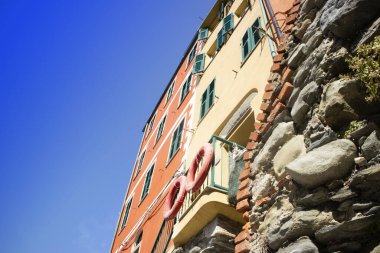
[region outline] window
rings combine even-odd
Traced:
[[[227,40],[227,35],[229,31],[233,30],[234,26],[233,19],[233,15],[232,13],[228,15],[223,19],[223,25],[222,29],[218,32],[217,37],[217,50],[219,51],[223,45]]]
[[[173,157],[174,155],[180,147],[182,135],[183,128],[184,124],[184,120],[183,119],[176,129],[173,134],[172,140],[169,153],[168,161],[170,161]]]
[[[188,57],[187,66],[188,66],[194,57],[196,52],[196,45],[195,45],[190,52],[189,56]]]
[[[189,91],[191,86],[191,83],[192,75],[190,74],[183,85],[182,88],[180,100],[180,103],[182,103],[182,102],[185,98]]]
[[[138,165],[135,173],[135,176],[137,176],[141,169],[144,159],[145,155],[145,150],[141,155],[138,161]]]
[[[247,30],[242,39],[242,44],[241,42],[242,48],[242,61],[244,62],[245,60],[257,45],[262,36],[263,36],[261,31],[260,30],[261,26],[260,22],[260,18],[257,18],[253,25]]]
[[[198,55],[195,58],[195,62],[193,68],[193,73],[198,73],[203,71],[204,70],[204,66],[205,56],[203,53]]]
[[[202,40],[207,38],[208,36],[208,30],[207,28],[203,28],[199,30],[198,33],[198,40]]]
[[[166,114],[165,116],[161,121],[159,125],[159,127],[157,133],[155,142],[157,143],[159,139],[162,135],[166,119]]]
[[[126,206],[123,219],[122,224],[120,230],[121,231],[122,231],[126,224],[127,219],[131,208],[133,198],[131,198],[128,202]]]
[[[150,186],[153,172],[154,168],[155,165],[153,164],[147,173],[145,180],[145,181],[142,193],[141,195],[140,202],[145,198],[149,191]]]
[[[132,253],[138,253],[140,252],[141,244],[143,233],[142,231],[139,231],[133,244],[132,251]]]
[[[152,129],[154,124],[154,123],[156,115],[154,115],[151,120],[149,124],[148,132],[149,134]]]
[[[172,95],[175,83],[175,81],[173,81],[168,90],[168,91],[165,103],[166,104]]]
[[[202,95],[201,102],[201,107],[200,118],[202,119],[204,116],[208,111],[213,104],[214,100],[215,90],[214,92],[215,86],[215,80],[213,80],[206,90],[204,92]]]

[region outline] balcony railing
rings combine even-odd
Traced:
[[[230,173],[232,170],[231,165],[233,161],[230,159],[233,159],[232,155],[234,151],[240,151],[245,149],[245,148],[235,143],[214,135],[210,140],[209,143],[212,143],[214,151],[214,161],[210,170],[203,184],[197,192],[187,193],[184,201],[182,207],[178,213],[177,217],[179,221],[201,196],[204,191],[210,190],[219,191],[227,193],[229,186],[229,181]],[[202,160],[199,166],[200,168],[202,164]]]

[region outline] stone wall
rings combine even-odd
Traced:
[[[369,42],[380,33],[380,0],[295,0],[293,8],[289,9],[283,36],[266,86],[260,113],[256,115],[255,132],[251,133],[244,158],[245,166],[239,177],[240,182],[236,209],[242,213],[247,222],[240,234],[235,239],[235,252],[282,252],[380,252],[380,146],[379,121],[380,105],[366,102],[364,85],[358,81],[341,77],[349,70],[345,59],[356,50],[359,45]],[[348,134],[344,132],[352,121],[362,121],[361,127]]]
[[[239,232],[240,224],[231,220],[226,217],[222,216],[217,216],[214,220],[209,223],[202,229],[200,233],[195,236],[184,245],[175,249],[173,253],[190,253],[227,252],[234,252],[234,247],[233,242],[234,238]]]

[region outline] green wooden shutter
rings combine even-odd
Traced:
[[[204,116],[206,112],[207,100],[207,90],[208,92],[207,88],[206,91],[202,94],[201,105],[201,109],[200,118],[204,118],[202,117]]]
[[[138,174],[141,169],[144,159],[145,155],[145,151],[141,154],[138,164],[138,166],[136,171],[136,175]]]
[[[218,32],[217,37],[217,44],[216,49],[219,51],[224,43],[224,33],[223,28]]]
[[[233,15],[232,13],[230,14],[224,18],[223,22],[223,26],[224,34],[225,34],[229,31],[233,29],[234,25],[233,20]]]
[[[152,177],[154,166],[153,164],[152,166],[147,173],[143,189],[141,197],[141,200],[147,195],[149,190]]]
[[[257,18],[253,25],[252,26],[252,48],[255,48],[257,44],[262,36],[262,31],[259,29],[256,28],[261,28],[260,18]]]
[[[207,38],[208,36],[208,30],[207,28],[203,28],[204,29],[200,29],[198,32],[198,40],[202,40]]]
[[[120,231],[123,230],[124,226],[125,227],[127,219],[129,215],[130,210],[133,198],[131,198],[127,204],[126,207],[124,214],[124,215]]]
[[[215,85],[215,81],[214,79],[210,85],[209,84],[208,93],[208,109],[213,105],[214,99],[214,91]]]
[[[250,52],[251,46],[251,28],[249,28],[244,35],[242,39],[242,60],[244,61]]]
[[[205,56],[203,53],[198,55],[195,58],[195,62],[193,68],[193,73],[198,73],[203,71],[204,70],[204,66]]]
[[[183,119],[176,129],[173,134],[173,136],[171,146],[170,148],[168,160],[171,160],[174,155],[176,152],[180,147],[180,146],[182,135],[183,128],[184,124],[184,120]]]
[[[180,101],[181,104],[182,102],[185,98],[190,89],[191,83],[191,79],[192,75],[190,74],[188,78],[186,80],[182,88],[181,96]]]
[[[163,132],[164,127],[166,119],[166,116],[165,116],[160,123],[157,133],[156,138],[156,142],[158,141],[161,136]]]

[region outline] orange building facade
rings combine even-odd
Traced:
[[[151,115],[143,131],[143,135],[140,147],[121,212],[110,252],[151,252],[154,247],[163,251],[168,245],[173,224],[165,223],[162,215],[165,198],[167,194],[167,189],[176,172],[183,170],[186,149],[188,138],[187,129],[191,129],[191,120],[193,108],[196,78],[192,73],[194,58],[202,43],[195,37],[188,48],[187,53],[181,62]],[[155,245],[155,239],[164,235],[164,233],[168,233],[164,239],[159,241],[159,245]]]

